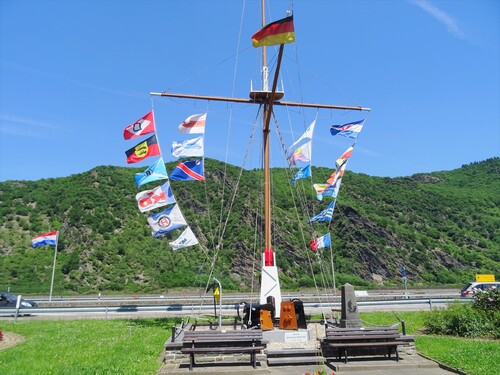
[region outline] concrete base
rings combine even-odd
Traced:
[[[287,330],[273,329],[275,330],[263,331],[263,337],[265,341],[272,342],[295,343],[306,342],[312,339],[312,333],[310,329]]]
[[[375,357],[371,356],[367,357],[354,357],[349,359],[348,364],[337,360],[331,361],[327,360],[327,365],[335,371],[342,372],[357,372],[374,370],[385,371],[400,371],[406,373],[411,370],[416,369],[429,369],[436,370],[436,374],[440,373],[439,365],[432,361],[425,360],[417,354],[412,355],[402,355],[398,363],[395,359],[389,359],[385,357]]]

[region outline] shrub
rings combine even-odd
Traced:
[[[445,309],[439,310],[430,313],[426,323],[426,327],[429,333],[451,335],[456,336],[473,338],[479,336],[484,332],[486,328],[485,326],[486,320],[483,313],[474,308],[470,305],[454,304]]]
[[[484,312],[490,316],[500,313],[500,290],[494,287],[485,291],[474,289],[474,298],[473,307],[478,310]]]
[[[428,315],[425,325],[429,333],[438,334],[450,335],[470,338],[481,337],[487,337],[500,338],[500,292],[497,288],[486,291],[474,291],[474,301],[470,304],[465,305],[461,304],[455,304],[451,305],[446,309],[434,311]]]

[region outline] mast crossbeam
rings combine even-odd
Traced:
[[[239,98],[215,96],[189,94],[185,94],[162,92],[151,92],[150,95],[155,96],[170,97],[188,99],[231,102],[235,103],[252,104],[261,104],[269,99],[270,95],[262,99],[258,100],[243,98]],[[371,108],[369,108],[358,106],[352,106],[336,105],[313,103],[290,102],[286,101],[274,101],[273,106],[307,107],[309,108],[328,109],[348,110],[365,111],[371,111]]]

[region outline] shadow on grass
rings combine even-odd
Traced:
[[[151,318],[149,319],[133,319],[127,320],[127,324],[132,326],[145,327],[162,327],[166,329],[170,329],[173,326],[181,323],[183,319],[179,318]]]

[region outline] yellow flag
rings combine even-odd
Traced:
[[[218,287],[213,291],[215,292],[213,294],[215,299],[218,303],[220,300],[220,294],[219,287]]]

